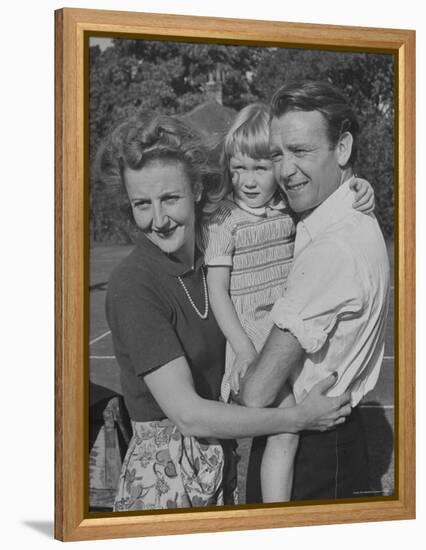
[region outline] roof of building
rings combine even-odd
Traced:
[[[213,152],[213,156],[218,160],[222,141],[225,135],[236,115],[236,111],[234,109],[224,106],[213,100],[207,101],[199,105],[184,115],[183,119],[193,126],[203,135]]]
[[[235,117],[236,113],[234,109],[224,106],[215,101],[206,101],[185,114],[183,118],[193,125],[204,134],[209,136],[213,134],[219,134],[223,135],[228,129]]]

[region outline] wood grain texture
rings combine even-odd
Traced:
[[[55,84],[55,346],[56,365],[55,372],[55,538],[62,540],[79,540],[251,529],[415,518],[415,205],[415,31],[256,21],[73,9],[56,11]],[[396,471],[397,497],[372,498],[364,501],[302,505],[298,504],[199,511],[158,512],[147,515],[119,515],[96,517],[88,512],[85,492],[87,457],[85,438],[87,431],[87,324],[88,307],[87,294],[87,172],[85,166],[84,55],[84,37],[87,32],[99,35],[129,34],[141,37],[247,43],[363,50],[392,53],[396,56],[398,69],[396,154],[398,183],[395,195],[398,239],[395,248],[396,259],[397,355]]]
[[[63,488],[63,429],[62,406],[63,401],[62,380],[63,359],[62,352],[64,345],[62,340],[63,332],[63,309],[62,304],[63,290],[62,267],[63,250],[62,243],[62,206],[63,202],[62,193],[63,184],[62,171],[63,156],[62,151],[62,140],[63,132],[62,128],[63,90],[63,13],[58,11],[55,15],[55,141],[55,537],[60,539],[64,516],[63,505],[64,501]]]
[[[399,77],[398,88],[398,190],[397,194],[398,260],[397,294],[398,314],[397,320],[398,350],[396,350],[398,379],[398,406],[397,410],[398,426],[398,481],[400,500],[406,504],[408,513],[414,518],[415,512],[415,127],[415,33],[409,33],[404,43],[399,49],[398,64]]]

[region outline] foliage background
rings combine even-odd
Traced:
[[[304,49],[273,48],[193,43],[113,39],[106,49],[96,45],[90,47],[90,77],[89,100],[90,152],[91,163],[101,141],[116,124],[128,116],[141,111],[155,110],[166,114],[184,114],[206,101],[206,84],[211,75],[219,75],[223,83],[223,105],[237,111],[251,101],[268,102],[273,92],[286,82],[299,78],[327,80],[339,87],[356,108],[362,130],[356,173],[372,182],[376,196],[376,213],[385,235],[389,239],[393,239],[394,195],[394,61],[393,55],[358,52],[342,52]],[[90,187],[90,231],[91,243],[130,243],[134,237],[134,228],[123,206],[123,197],[119,190],[112,192],[104,187],[103,183],[92,176]]]

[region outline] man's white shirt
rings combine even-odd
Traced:
[[[349,389],[351,393],[351,403],[353,407],[376,385],[384,354],[385,332],[390,290],[389,279],[389,261],[383,236],[374,214],[365,215],[353,209],[354,193],[349,189],[350,179],[344,183],[325,201],[301,220],[297,226],[296,235],[294,263],[287,282],[287,294],[276,302],[271,312],[271,318],[278,327],[289,330],[297,339],[306,352],[303,366],[294,383],[293,392],[298,403],[314,385],[335,370],[338,374],[338,380],[328,394],[338,395]]]

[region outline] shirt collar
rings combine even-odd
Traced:
[[[306,215],[302,217],[301,222],[305,227],[310,236],[311,240],[321,233],[328,227],[339,221],[347,215],[348,210],[352,210],[352,205],[354,201],[354,195],[349,186],[354,177],[354,175],[338,187],[330,196],[317,207]]]
[[[202,267],[204,260],[202,253],[196,247],[195,252],[194,267],[185,264],[172,255],[169,255],[164,252],[142,233],[137,236],[136,246],[141,252],[143,256],[154,262],[158,265],[158,269],[165,271],[172,276],[179,277],[194,271],[198,271]]]
[[[287,210],[288,206],[285,200],[284,200],[278,195],[274,195],[268,204],[258,207],[251,207],[247,205],[240,199],[232,195],[232,199],[238,207],[247,212],[257,216],[262,217],[267,216],[269,210],[283,211]]]

